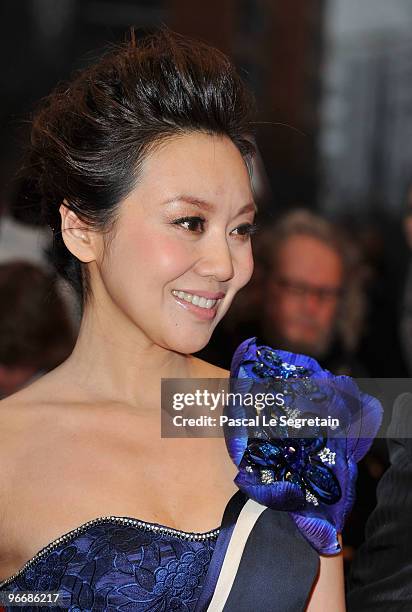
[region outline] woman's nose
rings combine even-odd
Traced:
[[[203,276],[213,276],[221,282],[230,280],[234,274],[234,269],[232,255],[228,244],[225,239],[210,241],[207,246],[205,244],[205,250],[201,258],[198,262],[197,269],[198,273]]]

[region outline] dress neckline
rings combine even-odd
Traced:
[[[57,548],[62,544],[66,544],[85,532],[91,527],[102,524],[115,524],[139,529],[188,541],[199,541],[216,540],[220,532],[220,527],[204,532],[193,532],[177,529],[157,523],[146,521],[131,517],[125,516],[108,515],[94,518],[62,534],[43,547],[28,560],[13,574],[0,582],[0,589],[6,586],[16,579],[41,559]]]

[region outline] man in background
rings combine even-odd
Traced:
[[[263,314],[262,337],[271,345],[294,352],[308,354],[323,361],[327,367],[330,361],[339,361],[339,369],[350,369],[348,354],[350,343],[345,343],[342,334],[343,330],[339,319],[347,275],[343,245],[334,227],[327,221],[307,211],[299,210],[286,216],[276,224],[269,237],[271,244],[265,249],[266,275],[262,300]]]

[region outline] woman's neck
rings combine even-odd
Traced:
[[[182,354],[155,344],[128,321],[120,320],[115,322],[111,321],[110,326],[94,313],[84,312],[76,344],[71,354],[61,367],[61,373],[68,377],[68,380],[75,381],[80,394],[85,394],[96,401],[116,401],[138,408],[152,399],[160,402],[160,386],[161,378],[191,378],[199,376],[199,360],[191,355]]]

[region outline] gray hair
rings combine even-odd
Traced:
[[[305,209],[297,209],[286,214],[270,226],[266,228],[262,235],[262,239],[259,244],[256,255],[257,259],[263,264],[267,271],[272,271],[276,258],[277,253],[281,245],[291,238],[297,236],[305,236],[313,238],[328,246],[338,254],[341,259],[345,272],[348,264],[344,238],[340,229],[336,225],[324,218]]]

